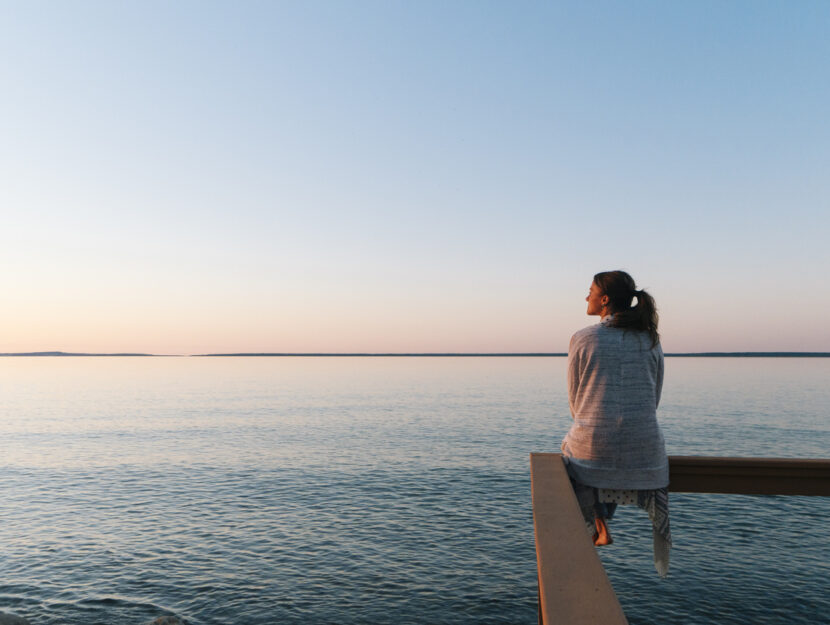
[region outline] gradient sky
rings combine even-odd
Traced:
[[[33,2],[0,2],[0,238],[0,352],[51,350],[186,353],[248,351],[566,351],[570,334],[588,324],[584,299],[594,272],[624,267],[657,298],[665,351],[830,350],[830,100],[830,2],[489,2],[371,1],[265,2]]]

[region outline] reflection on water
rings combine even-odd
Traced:
[[[547,358],[0,358],[3,416],[0,425],[0,609],[28,616],[35,623],[140,623],[167,612],[194,623],[535,623],[536,577],[529,488],[528,452],[556,450],[569,424],[564,386],[564,359]],[[830,613],[830,546],[820,538],[830,502],[823,498],[674,495],[671,502],[676,545],[670,577],[661,581],[652,570],[648,521],[636,509],[623,509],[615,521],[615,545],[600,552],[631,623],[812,623]],[[667,378],[661,417],[670,454],[830,457],[828,359],[667,359]]]

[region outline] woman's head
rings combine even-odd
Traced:
[[[605,304],[609,315],[629,309],[637,292],[634,280],[628,273],[618,270],[597,273],[594,277],[594,284],[601,298],[601,302]]]
[[[626,271],[617,270],[597,273],[594,278],[588,298],[588,315],[613,315],[610,325],[617,327],[648,331],[653,345],[659,343],[658,324],[658,316],[653,298],[643,290],[637,290],[633,278]],[[637,302],[632,306],[635,297]]]

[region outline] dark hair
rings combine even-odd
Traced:
[[[609,307],[614,316],[610,326],[645,331],[649,333],[653,348],[659,342],[657,309],[653,298],[643,290],[637,290],[633,278],[625,271],[618,270],[597,273],[594,277],[594,282],[603,294],[609,297]],[[637,300],[636,305],[632,306],[632,301],[636,296]]]

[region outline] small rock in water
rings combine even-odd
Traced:
[[[31,625],[29,621],[26,619],[17,615],[0,612],[0,625]]]
[[[146,625],[183,625],[183,623],[178,617],[172,616],[163,616],[157,618],[151,622]],[[0,625],[3,625],[1,621]]]

